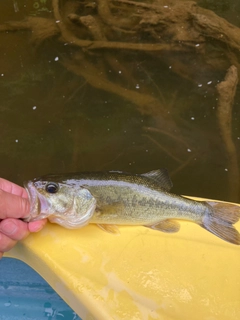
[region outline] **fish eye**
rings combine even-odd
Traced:
[[[45,190],[49,193],[53,194],[58,192],[59,188],[59,185],[57,183],[51,182],[47,184],[45,188]]]

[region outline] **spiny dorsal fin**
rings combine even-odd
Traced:
[[[170,190],[173,186],[173,184],[169,176],[167,169],[163,168],[161,169],[155,170],[142,174],[141,175],[158,183],[161,187],[167,191],[171,191]]]

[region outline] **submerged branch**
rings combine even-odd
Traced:
[[[196,155],[198,154],[193,154],[192,156],[188,156],[190,157],[178,167],[175,170],[171,171],[171,177],[172,177],[177,174],[189,165],[194,158],[196,158]]]
[[[163,147],[161,144],[149,135],[147,134],[142,134],[142,136],[147,138],[153,143],[162,151],[170,157],[168,158],[171,158],[177,162],[181,163],[182,161],[182,160],[171,153],[168,149],[168,148]]]
[[[148,132],[155,132],[161,134],[162,134],[169,137],[178,142],[181,144],[185,145],[186,149],[188,147],[187,143],[179,136],[173,134],[173,133],[166,131],[160,129],[162,128],[147,127],[143,127],[144,130]]]
[[[236,66],[231,66],[228,70],[225,77],[224,81],[220,82],[217,86],[217,90],[219,95],[217,111],[217,116],[220,130],[226,151],[228,159],[228,173],[229,193],[231,201],[239,201],[239,172],[236,147],[233,141],[232,136],[232,108],[234,100],[236,89],[238,82],[238,74]]]
[[[85,59],[82,55],[78,55],[74,61],[70,60],[63,60],[62,63],[66,68],[74,73],[83,77],[90,85],[94,87],[117,95],[135,104],[139,112],[143,114],[153,115],[157,115],[161,112],[162,118],[167,117],[167,113],[162,106],[158,100],[151,96],[146,94],[136,92],[122,87],[112,82],[105,78],[103,74],[93,65]]]
[[[38,17],[29,17],[22,21],[11,21],[4,24],[0,25],[0,32],[7,31],[8,31],[31,30],[32,34],[32,42],[36,44],[37,45],[41,44],[43,41],[47,39],[57,35],[60,33],[56,23],[55,21],[50,19]]]

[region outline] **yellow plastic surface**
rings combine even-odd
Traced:
[[[121,235],[114,235],[106,233],[93,224],[78,230],[68,230],[50,223],[39,233],[31,235],[11,250],[7,255],[22,260],[34,268],[58,293],[77,313],[82,319],[125,320],[144,319],[144,320],[161,319],[228,320],[240,319],[240,247],[225,242],[193,223],[187,222],[181,222],[181,230],[175,234],[167,234],[142,227],[120,227]],[[240,222],[236,227],[240,232]]]

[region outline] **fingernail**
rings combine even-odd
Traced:
[[[41,220],[41,221],[30,222],[29,225],[29,231],[32,232],[36,232],[40,231],[43,227],[45,223],[45,222]]]
[[[14,223],[16,222],[10,221],[7,222],[3,224],[3,222],[1,226],[2,231],[5,235],[9,235],[9,236],[13,234],[17,231],[17,225]]]
[[[33,225],[35,226],[31,226],[30,231],[33,232],[37,232],[41,230],[42,228],[42,226],[36,225],[38,226]]]

